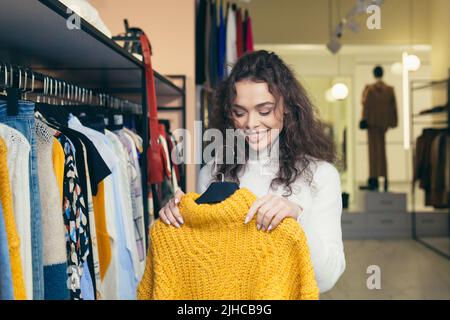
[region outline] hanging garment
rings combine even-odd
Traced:
[[[158,142],[158,133],[159,131],[158,126],[157,103],[155,85],[154,75],[151,60],[151,49],[150,42],[146,35],[142,34],[140,37],[140,41],[144,58],[145,70],[147,98],[149,125],[148,125],[150,136],[150,144],[147,149],[147,159],[148,163],[147,167],[148,171],[148,183],[161,183],[163,179],[163,151],[161,146]]]
[[[106,217],[105,221],[109,236],[111,252],[111,257],[108,268],[102,278],[102,282],[101,284],[103,292],[103,299],[108,300],[116,300],[120,299],[118,283],[119,281],[119,271],[120,267],[118,259],[119,254],[117,244],[118,246],[119,240],[116,229],[116,215],[114,194],[113,181],[112,175],[109,175],[102,183],[103,187],[105,211]]]
[[[70,287],[70,293],[71,299],[76,300],[82,299],[81,290],[81,280],[83,264],[87,259],[89,252],[89,236],[87,226],[87,212],[86,201],[82,195],[75,156],[75,148],[70,140],[62,134],[58,132],[57,137],[62,145],[66,156],[65,162],[64,185],[64,199],[63,203],[64,221],[66,228],[66,249],[68,260],[68,272]]]
[[[118,160],[112,151],[108,144],[109,143],[105,136],[101,133],[83,125],[75,116],[71,115],[68,122],[68,126],[79,133],[78,137],[82,140],[85,146],[88,150],[87,155],[87,160],[90,174],[89,178],[91,186],[94,216],[96,229],[96,233],[100,278],[103,279],[109,266],[111,259],[111,252],[110,237],[106,222],[105,201],[103,180],[112,173],[110,167],[114,168],[117,164]],[[102,155],[107,155],[109,165],[105,163]],[[97,295],[101,294],[101,288],[97,288]]]
[[[430,201],[434,208],[450,208],[450,191],[448,188],[448,179],[450,175],[449,172],[450,168],[448,167],[449,163],[449,150],[448,145],[450,141],[450,135],[447,133],[441,133],[434,138],[431,148],[431,178]]]
[[[134,229],[139,262],[135,265],[135,269],[137,272],[137,279],[141,279],[145,268],[145,254],[146,250],[145,237],[145,228],[143,207],[142,186],[141,173],[138,160],[137,150],[133,140],[126,132],[125,130],[120,130],[116,132],[129,157],[128,167],[128,172],[129,184],[131,188],[133,217],[134,223]]]
[[[242,26],[243,28],[243,49],[244,53],[247,52],[247,39],[248,15],[248,10],[245,10],[243,20]]]
[[[29,170],[29,163],[30,145],[25,137],[18,131],[10,127],[0,123],[0,135],[4,140],[6,144],[8,152],[8,166],[10,183],[13,199],[13,207],[17,232],[20,239],[20,248],[23,272],[26,290],[26,295],[28,299],[33,300],[33,284],[32,261],[31,232],[31,214],[30,201],[24,201],[24,199],[30,199]]]
[[[205,40],[206,16],[207,0],[200,0],[197,7],[196,16],[196,77],[196,84],[202,85],[206,82],[205,71]]]
[[[226,73],[225,60],[226,52],[225,23],[223,13],[223,3],[221,0],[220,4],[219,15],[218,44],[218,76],[219,80],[223,80]]]
[[[363,93],[362,101],[363,109],[362,120],[367,122],[368,128],[369,164],[369,176],[373,178],[379,177],[383,177],[387,178],[387,165],[385,139],[385,135],[389,127],[394,129],[397,125],[397,121],[396,99],[393,87],[386,85],[384,82],[380,81],[374,84],[366,86]]]
[[[239,58],[244,54],[243,31],[243,26],[242,13],[240,7],[236,12],[236,42],[237,54],[237,58]]]
[[[0,122],[17,130],[24,135],[31,147],[29,166],[29,175],[31,219],[31,237],[32,259],[33,281],[33,300],[42,300],[44,297],[44,286],[43,255],[42,250],[43,246],[40,196],[38,177],[38,167],[35,136],[34,131],[35,122],[34,113],[35,106],[33,102],[23,101],[19,101],[18,112],[17,116],[7,116],[7,104],[0,100]]]
[[[120,298],[126,300],[135,299],[135,295],[138,279],[139,261],[134,230],[134,223],[132,213],[131,187],[129,183],[128,172],[128,155],[124,149],[118,137],[112,131],[105,130],[106,137],[110,140],[111,146],[119,160],[118,164],[112,174],[114,187],[114,195],[116,206],[116,229],[121,239],[118,243],[120,264],[119,291],[121,295]]]
[[[100,294],[95,281],[100,278],[100,273],[97,249],[95,223],[91,193],[91,184],[97,189],[97,183],[92,183],[89,174],[90,169],[92,173],[96,172],[97,179],[102,179],[101,172],[107,174],[110,172],[103,160],[99,161],[104,165],[100,166],[97,162],[95,167],[93,166],[89,167],[87,147],[95,149],[90,141],[86,136],[79,132],[63,126],[59,128],[69,141],[74,148],[74,161],[76,165],[81,197],[85,200],[85,207],[86,211],[85,216],[86,220],[84,226],[84,230],[85,234],[88,239],[88,253],[85,259],[80,262],[79,271],[81,270],[80,277],[80,296],[85,300],[92,300]]]
[[[67,300],[69,297],[69,292],[67,286],[67,259],[66,248],[65,227],[62,212],[62,204],[57,179],[54,170],[52,156],[52,152],[54,148],[54,131],[37,118],[35,125],[36,135],[37,157],[39,163],[38,172],[42,213],[43,256],[44,268],[44,300]]]
[[[105,299],[112,300],[127,300],[131,299],[135,296],[134,273],[131,251],[128,248],[129,243],[127,240],[125,228],[129,227],[126,218],[124,199],[125,194],[121,194],[122,180],[120,162],[113,170],[112,175],[105,180],[105,198],[107,218],[107,228],[110,233],[112,254],[110,267],[107,271],[104,278],[103,283],[105,294]],[[112,142],[109,146],[113,149]]]
[[[260,232],[256,228],[255,218],[248,224],[242,223],[256,196],[246,188],[242,188],[220,203],[199,205],[194,202],[201,194],[189,193],[182,197],[179,207],[185,222],[181,228],[175,228],[158,221],[152,226],[150,247],[148,255],[146,272],[138,288],[138,299],[256,299],[318,299],[319,293],[305,235],[299,224],[293,219],[286,219],[271,233]]]
[[[12,278],[11,267],[8,238],[6,228],[2,207],[0,204],[0,268],[2,275],[0,278],[0,300],[14,300],[13,283]]]
[[[209,64],[210,78],[210,86],[213,87],[217,85],[219,77],[218,76],[218,52],[219,48],[218,37],[219,33],[217,21],[217,9],[216,0],[211,0],[210,8],[211,14],[210,35],[209,58],[210,66]]]
[[[143,141],[141,137],[132,131],[125,127],[122,129],[132,138],[134,143],[136,147],[137,153],[138,151],[138,156],[143,153]]]
[[[206,0],[206,4],[205,33],[205,54],[204,52],[205,58],[205,82],[206,86],[211,86],[211,67],[210,69],[211,61],[211,51],[210,47],[212,43],[211,38],[211,17],[210,0]]]
[[[13,287],[14,299],[19,300],[23,300],[27,299],[20,253],[20,240],[17,232],[13,208],[13,199],[10,187],[9,176],[7,161],[7,148],[4,140],[0,137],[0,198],[9,248],[9,253]]]
[[[439,135],[446,132],[446,129],[440,129],[428,128],[423,130],[421,136],[419,136],[416,142],[416,151],[414,159],[414,181],[419,181],[419,187],[425,191],[425,206],[433,206],[432,187],[432,174],[433,168],[437,167],[445,159],[440,159],[438,163],[433,162],[432,157],[433,143]],[[435,159],[439,158],[439,154],[435,153],[434,156]],[[446,175],[442,171],[439,175]],[[435,147],[435,152],[440,149]]]
[[[228,10],[227,22],[226,41],[226,64],[227,76],[229,76],[233,67],[237,60],[238,55],[237,52],[237,42],[236,19],[236,12],[231,5]]]
[[[64,151],[59,141],[54,137],[53,137],[52,160],[54,172],[55,176],[57,180],[58,187],[60,194],[60,204],[62,204],[63,200],[63,186],[64,170],[64,166],[65,160]]]
[[[246,43],[245,48],[245,52],[253,52],[254,50],[254,45],[253,34],[251,18],[250,16],[247,17],[246,26],[246,35],[245,39]]]
[[[181,181],[180,170],[181,159],[178,154],[178,150],[176,148],[177,142],[175,138],[172,134],[167,134],[166,139],[168,147],[168,152],[170,156],[170,162],[172,165],[172,177],[177,180],[176,181],[176,185],[174,181],[174,186],[176,186],[176,190]]]

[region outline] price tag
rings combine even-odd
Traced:
[[[123,116],[121,115],[114,115],[114,124],[117,125],[123,125]]]

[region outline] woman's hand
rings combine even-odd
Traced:
[[[180,189],[179,188],[176,192],[174,197],[168,201],[166,205],[159,211],[159,216],[162,221],[168,225],[172,225],[178,228],[184,223],[183,219],[178,208],[178,203],[180,202],[181,198],[184,194],[184,192]]]
[[[303,209],[298,205],[281,196],[270,194],[265,196],[257,199],[250,208],[244,223],[246,224],[253,219],[254,215],[257,214],[256,218],[257,230],[270,231],[277,227],[283,219],[289,217],[297,219]]]

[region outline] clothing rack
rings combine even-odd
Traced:
[[[75,105],[79,104],[96,106],[108,108],[135,114],[142,114],[142,105],[104,93],[94,92],[94,90],[85,88],[65,81],[57,79],[39,72],[37,72],[25,67],[13,65],[0,61],[0,87],[6,91],[8,89],[17,89],[17,93],[25,98],[29,95],[34,95],[35,102],[57,103],[63,105]]]
[[[56,84],[59,91],[59,82],[64,92],[64,83],[66,83],[66,94],[70,94],[71,100],[77,96],[77,103],[81,91],[81,98],[88,96],[97,97],[95,102],[113,107],[123,105],[134,103],[140,106],[141,119],[138,124],[138,130],[143,139],[144,149],[140,158],[141,164],[145,225],[149,226],[149,203],[147,198],[150,189],[147,183],[147,149],[149,145],[148,111],[146,103],[146,90],[145,67],[142,59],[132,54],[80,17],[77,28],[69,28],[67,24],[73,16],[73,12],[58,0],[3,0],[1,4],[0,17],[0,60],[9,66],[21,66],[21,70],[32,70],[35,77],[41,85],[34,88],[34,92],[44,91],[44,82],[54,90]],[[154,71],[156,95],[160,97],[182,97],[185,92],[168,78]],[[52,95],[45,98],[60,99]],[[26,85],[31,90],[31,83]],[[30,73],[27,78],[34,76]]]
[[[411,87],[410,96],[411,106],[414,106],[413,101],[413,92],[429,88],[433,88],[446,85],[447,89],[447,104],[445,109],[441,112],[429,114],[422,114],[412,115],[410,119],[411,127],[411,136],[414,137],[414,130],[416,125],[428,125],[429,127],[447,129],[447,132],[450,133],[450,68],[449,70],[449,78],[436,81],[425,82],[419,85],[413,85],[419,81],[411,81]],[[418,235],[417,224],[416,195],[416,181],[412,180],[412,233],[413,239],[420,243],[427,248],[444,257],[450,260],[450,247],[446,253],[439,248],[425,241]],[[435,115],[437,114],[446,114],[447,118],[446,120],[432,121],[424,121],[419,118],[428,115]],[[450,237],[450,208],[447,209],[448,221],[448,230],[447,237]],[[415,140],[412,145],[413,159],[415,159]]]

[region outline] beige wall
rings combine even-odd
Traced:
[[[430,3],[431,30],[430,41],[431,39],[432,51],[431,59],[432,75],[433,79],[441,79],[449,77],[450,59],[450,0],[432,0]],[[446,103],[447,95],[444,85],[436,89],[433,96],[435,104]]]
[[[329,23],[331,9],[332,26],[335,27],[339,21],[339,17],[343,18],[354,4],[355,0],[253,0],[248,6],[251,13],[255,38],[255,42],[259,44],[323,44],[328,42],[330,32]],[[379,45],[390,44],[410,44],[411,38],[413,43],[427,44],[430,42],[429,35],[429,0],[384,0],[381,9],[382,30],[368,30],[366,26],[366,15],[362,15],[358,20],[361,26],[361,32],[357,34],[347,31],[343,37],[343,44],[375,44]],[[442,3],[448,0],[441,0]],[[410,20],[410,12],[412,17]]]
[[[125,1],[97,0],[89,0],[99,12],[105,23],[114,35],[124,31],[123,19],[128,18],[130,26],[134,26],[142,28],[150,38],[153,50],[152,62],[154,69],[163,74],[176,74],[187,75],[187,127],[193,133],[193,124],[195,117],[195,0],[129,0]],[[194,191],[196,181],[195,166],[189,165],[187,169],[187,191]]]

